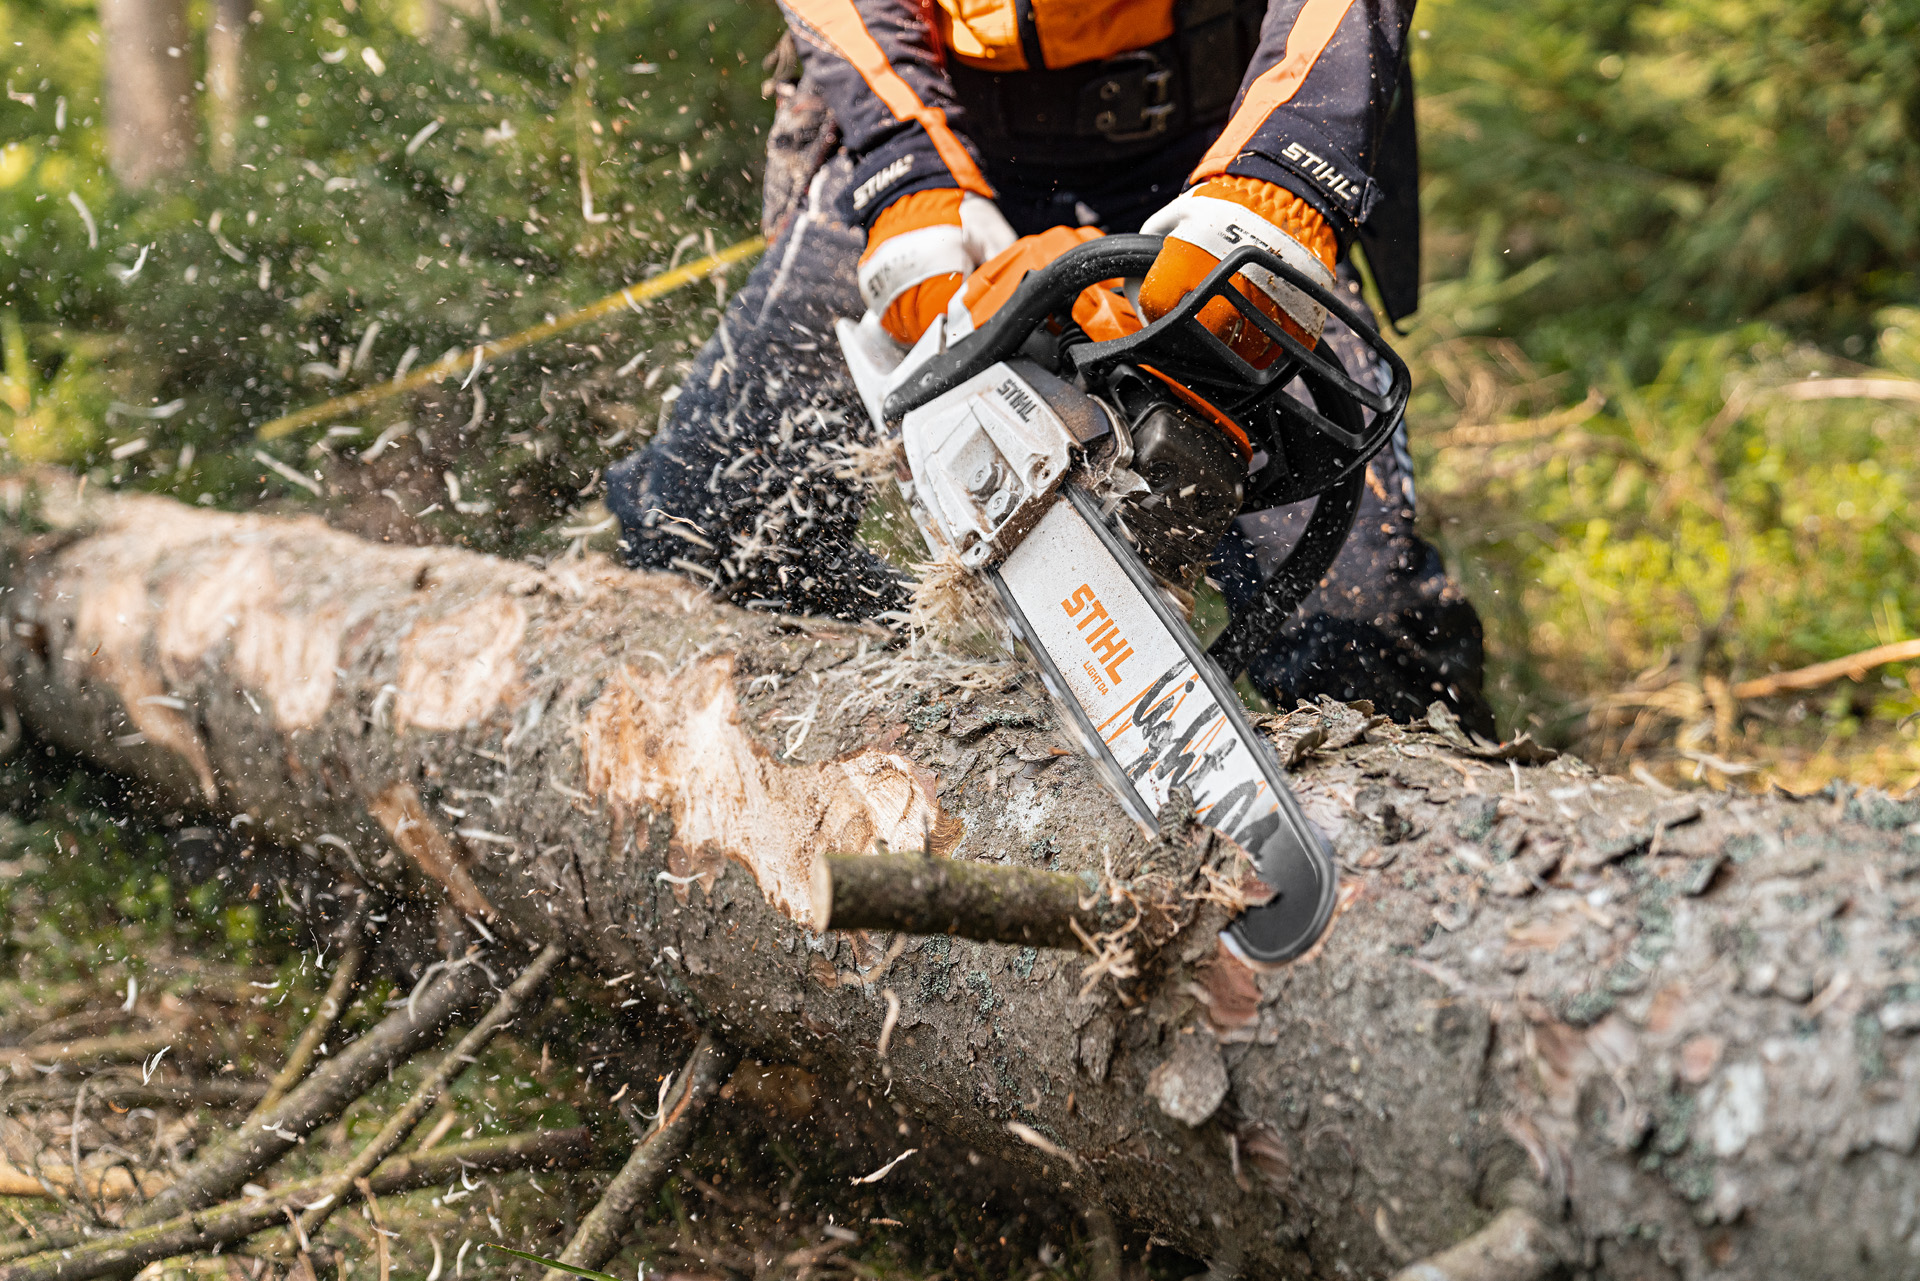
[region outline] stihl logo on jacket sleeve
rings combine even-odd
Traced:
[[[910,153],[889,163],[857,187],[853,193],[851,203],[856,212],[862,210],[879,194],[906,175],[912,169],[915,157]]]
[[[1069,617],[1078,618],[1077,627],[1102,668],[1116,687],[1122,683],[1120,668],[1123,661],[1132,655],[1133,650],[1089,585],[1082,583],[1068,600],[1062,601],[1062,608]]]
[[[1349,206],[1356,204],[1362,194],[1361,188],[1348,178],[1330,161],[1297,143],[1289,143],[1283,151],[1284,158],[1300,167],[1301,171]]]

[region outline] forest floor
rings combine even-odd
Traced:
[[[0,827],[0,1215],[0,1248],[62,1228],[102,1228],[166,1185],[192,1154],[247,1116],[318,1005],[341,949],[321,950],[313,928],[328,898],[281,856],[238,857],[226,836],[140,812],[64,762],[21,764],[28,747],[0,769],[13,816]],[[744,1061],[707,1115],[701,1136],[606,1270],[621,1278],[1025,1278],[1085,1276],[1084,1228],[1065,1207],[1008,1205],[994,1198],[994,1167],[899,1118],[887,1140],[920,1152],[881,1179],[859,1182],[886,1161],[866,1139],[873,1126],[799,1067]],[[324,1279],[538,1277],[536,1266],[483,1251],[492,1242],[550,1257],[559,1253],[657,1107],[666,1075],[683,1062],[689,1041],[666,1020],[640,1021],[594,976],[562,973],[539,1006],[480,1055],[405,1149],[413,1154],[533,1131],[584,1128],[593,1138],[557,1168],[457,1175],[440,1186],[378,1198],[377,1216],[357,1203],[331,1219],[313,1256]],[[276,1186],[340,1165],[414,1089],[434,1053],[403,1067],[259,1179]],[[150,1265],[144,1281],[193,1275],[253,1281],[289,1276],[288,1231],[275,1230],[223,1255]],[[329,1039],[337,1047],[408,997],[378,951]],[[1144,1243],[1152,1275],[1186,1277],[1193,1265]],[[36,1195],[15,1194],[36,1172],[44,1184]]]

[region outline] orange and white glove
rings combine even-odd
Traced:
[[[1245,176],[1213,178],[1174,200],[1146,221],[1142,231],[1167,237],[1139,292],[1140,309],[1150,323],[1169,312],[1230,253],[1250,243],[1266,248],[1302,274],[1331,289],[1334,283],[1335,235],[1322,216],[1300,197],[1273,183]],[[1234,287],[1307,347],[1315,346],[1325,325],[1326,311],[1317,302],[1270,271],[1250,267],[1234,276]],[[1216,297],[1199,313],[1200,322],[1250,364],[1267,365],[1277,353],[1277,345],[1227,301]]]
[[[911,347],[945,309],[970,273],[1014,243],[1017,236],[991,199],[945,187],[919,191],[898,199],[875,219],[858,270],[858,284],[864,301],[893,339]]]

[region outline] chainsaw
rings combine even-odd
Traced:
[[[1157,235],[1115,235],[1083,241],[1027,274],[995,312],[976,323],[957,303],[904,355],[873,317],[837,323],[837,334],[864,404],[882,434],[904,447],[903,495],[935,558],[948,554],[991,583],[1008,625],[1115,798],[1149,832],[1177,787],[1189,790],[1196,820],[1242,845],[1272,897],[1240,914],[1222,937],[1238,956],[1259,969],[1281,964],[1310,949],[1332,917],[1338,872],[1328,841],[1303,815],[1273,749],[1249,724],[1233,684],[1325,574],[1347,536],[1364,487],[1366,465],[1401,421],[1410,388],[1406,367],[1351,304],[1258,245],[1237,248],[1174,311],[1143,327],[1127,307],[1128,331],[1097,339],[1072,318],[1083,289],[1136,289],[1162,245]],[[1286,559],[1264,581],[1253,604],[1204,647],[1189,625],[1180,594],[1238,515],[1315,497],[1309,521]],[[1310,348],[1229,283],[1236,272],[1269,273],[1319,304],[1390,372],[1384,390],[1357,382],[1321,341]],[[1247,361],[1199,322],[1200,309],[1221,298],[1279,349],[1263,367]]]

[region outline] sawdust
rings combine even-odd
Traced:
[[[923,642],[936,650],[978,656],[985,652],[1006,653],[1012,640],[997,598],[985,578],[965,567],[950,551],[931,561],[918,563],[906,618],[906,626],[916,644]]]
[[[897,436],[835,444],[833,448],[844,456],[844,464],[833,474],[839,479],[855,481],[863,485],[875,487],[905,479],[909,474],[903,442]]]

